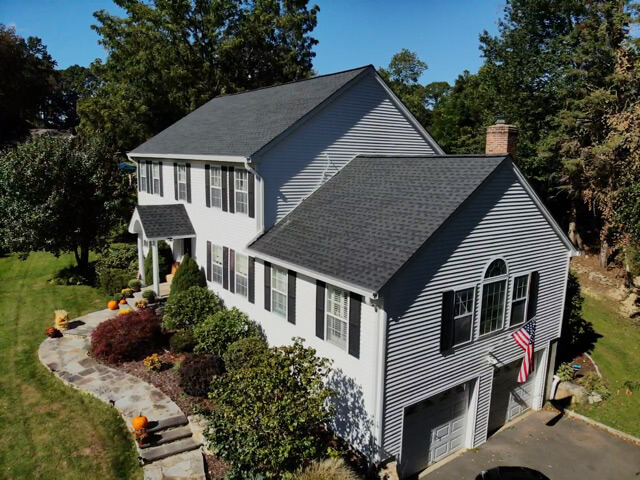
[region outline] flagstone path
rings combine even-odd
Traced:
[[[141,459],[145,461],[144,470],[145,480],[160,480],[164,478],[205,480],[204,464],[199,444],[194,441],[188,428],[188,420],[178,406],[167,396],[155,387],[136,377],[106,366],[88,356],[91,332],[102,322],[115,316],[117,312],[102,310],[75,319],[70,322],[70,327],[61,338],[47,339],[40,345],[38,353],[41,362],[54,374],[69,386],[91,394],[116,408],[123,418],[128,428],[132,431],[131,422],[132,418],[142,413],[149,419],[151,426],[157,425],[155,436],[158,442],[146,449],[138,449]]]

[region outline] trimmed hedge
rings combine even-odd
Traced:
[[[212,315],[219,311],[222,307],[217,296],[206,287],[202,287],[194,286],[185,291],[170,295],[165,307],[163,322],[165,329],[170,330],[189,329],[201,322],[210,315]]]
[[[261,331],[256,322],[250,320],[246,314],[235,308],[228,310],[222,310],[208,317],[203,321],[194,326],[194,333],[197,343],[195,350],[198,353],[214,353],[219,355],[223,355],[231,344],[243,338],[253,337],[257,337],[261,335]]]
[[[254,366],[260,362],[260,357],[268,350],[268,343],[262,338],[254,337],[240,339],[229,345],[223,357],[227,370],[237,370],[241,368]]]
[[[179,369],[180,385],[186,393],[192,396],[207,397],[213,377],[223,374],[225,372],[224,363],[221,358],[216,355],[208,355],[195,355],[185,358]]]
[[[122,289],[126,287],[131,276],[131,272],[125,269],[113,268],[107,268],[101,270],[99,274],[98,279],[101,288],[107,295],[113,295],[121,292]]]
[[[90,352],[93,357],[108,363],[118,363],[129,361],[141,360],[149,355],[160,351],[164,343],[165,338],[162,332],[160,321],[157,315],[150,309],[145,309],[119,316],[101,323],[92,333]]]
[[[170,294],[173,295],[177,293],[185,291],[194,286],[202,287],[206,287],[206,280],[199,268],[196,261],[187,254],[185,254],[173,278],[171,285]]]

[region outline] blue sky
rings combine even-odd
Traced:
[[[314,67],[320,73],[329,73],[368,64],[385,67],[393,54],[404,48],[416,51],[421,59],[429,64],[429,68],[421,80],[427,82],[444,80],[451,82],[465,69],[475,72],[482,62],[478,48],[478,36],[485,28],[494,34],[497,30],[497,21],[502,15],[505,0],[316,0],[321,9],[317,28],[313,34],[320,42],[315,51]],[[76,64],[87,65],[97,57],[105,58],[104,51],[98,43],[98,35],[89,27],[94,23],[93,12],[102,8],[118,15],[124,13],[109,0],[0,0],[0,23],[14,25],[21,36],[39,36],[47,46],[50,53],[61,68]]]

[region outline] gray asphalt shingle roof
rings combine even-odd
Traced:
[[[369,66],[275,86],[234,94],[216,97],[133,150],[131,154],[169,154],[220,155],[249,157],[286,130],[336,92],[368,68],[374,68]]]
[[[167,204],[165,205],[137,205],[136,209],[140,218],[145,235],[149,239],[158,239],[175,238],[195,236],[195,231],[192,224],[185,207],[183,204]]]
[[[276,258],[375,292],[379,291],[388,281],[429,238],[505,159],[505,155],[479,155],[475,156],[358,156],[273,227],[248,247],[256,252]]]

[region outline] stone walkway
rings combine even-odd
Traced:
[[[66,384],[80,390],[91,394],[118,409],[130,431],[132,418],[142,413],[149,418],[150,422],[170,422],[184,418],[183,424],[188,424],[184,414],[174,402],[157,388],[133,376],[101,364],[88,356],[91,333],[98,324],[115,316],[118,311],[101,310],[70,321],[70,328],[62,338],[47,339],[40,345],[38,353],[41,362]],[[159,480],[163,478],[205,480],[204,465],[201,452],[191,438],[180,440],[182,448],[189,450],[155,461],[144,466],[144,479]],[[145,457],[145,451],[138,449],[141,457]],[[166,448],[174,444],[167,444],[161,448]]]

